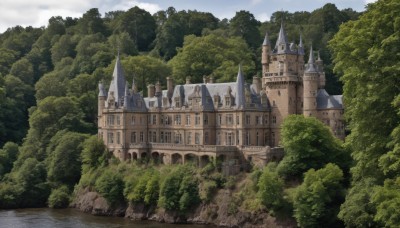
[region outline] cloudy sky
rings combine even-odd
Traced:
[[[363,11],[366,4],[377,0],[0,0],[0,33],[5,31],[8,28],[17,25],[27,26],[31,25],[35,27],[46,26],[48,20],[51,16],[74,17],[79,17],[90,8],[98,8],[102,14],[109,11],[118,10],[126,10],[134,6],[138,6],[148,11],[153,14],[159,10],[167,9],[170,5],[179,10],[185,10],[189,9],[210,12],[219,18],[232,18],[236,11],[243,10],[249,11],[256,16],[257,19],[261,21],[269,20],[271,14],[276,11],[283,10],[292,12],[297,11],[311,11],[324,5],[329,2],[334,3],[340,9],[347,8],[351,8],[357,11]]]

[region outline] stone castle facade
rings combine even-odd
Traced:
[[[325,91],[325,75],[323,69],[323,63],[319,56],[316,60],[311,47],[308,63],[304,63],[304,50],[301,36],[299,45],[288,42],[282,25],[276,44],[273,48],[266,34],[262,47],[262,78],[254,77],[251,85],[246,83],[240,66],[235,82],[223,83],[214,83],[212,78],[204,78],[204,83],[192,84],[188,79],[185,85],[173,85],[172,78],[167,78],[167,89],[162,91],[160,83],[148,86],[148,96],[144,97],[138,92],[134,81],[130,89],[124,77],[122,66],[118,56],[115,66],[111,83],[107,93],[100,82],[99,86],[98,107],[98,133],[110,151],[121,160],[133,160],[146,157],[167,164],[194,162],[203,167],[211,159],[219,159],[222,165],[228,167],[228,171],[239,169],[249,162],[264,166],[268,161],[281,159],[284,151],[279,146],[281,125],[286,116],[293,114],[301,114],[318,118],[331,128],[336,137],[343,139],[344,133],[342,95],[332,96]]]

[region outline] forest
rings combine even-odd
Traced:
[[[193,10],[176,11],[172,6],[153,15],[137,6],[125,11],[112,11],[101,15],[96,8],[90,9],[79,18],[53,16],[47,26],[39,28],[15,26],[0,35],[0,208],[49,207],[59,208],[68,206],[78,188],[90,188],[98,192],[112,204],[138,202],[184,213],[200,203],[208,203],[217,189],[232,189],[232,203],[228,210],[233,214],[239,211],[266,211],[273,216],[291,219],[300,227],[400,227],[400,86],[400,3],[396,0],[381,0],[367,6],[365,12],[356,12],[351,9],[340,10],[332,3],[310,12],[293,12],[281,11],[273,13],[269,21],[259,22],[249,11],[238,11],[233,18],[220,20],[210,13]],[[298,116],[289,116],[282,127],[282,142],[286,156],[278,164],[272,163],[263,169],[256,168],[240,177],[224,177],[218,171],[217,161],[202,169],[186,166],[167,167],[143,160],[133,164],[118,161],[107,153],[102,142],[97,139],[97,84],[101,81],[109,85],[116,55],[120,53],[122,63],[128,81],[135,80],[139,91],[146,95],[146,85],[158,81],[164,86],[166,77],[171,76],[176,83],[183,83],[188,75],[193,83],[201,82],[204,75],[213,77],[219,82],[233,81],[238,64],[242,64],[246,80],[250,81],[254,75],[261,75],[261,44],[267,30],[273,44],[276,40],[281,22],[283,22],[289,39],[297,44],[301,34],[307,50],[311,45],[319,51],[324,62],[327,79],[327,89],[330,94],[343,94],[348,132],[345,142],[335,139],[329,130],[315,119]]]

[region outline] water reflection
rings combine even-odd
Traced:
[[[191,225],[187,225],[165,224],[148,221],[132,221],[125,218],[95,216],[88,214],[86,214],[74,209],[57,209],[39,208],[37,209],[28,209],[6,210],[0,210],[0,228],[65,228],[90,228],[94,227],[99,228],[115,228],[126,227],[149,228],[170,228],[174,227],[185,228],[203,228],[211,226]]]

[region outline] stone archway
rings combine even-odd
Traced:
[[[128,162],[132,162],[132,154],[128,152],[127,155],[126,161]]]
[[[185,154],[184,156],[184,160],[185,164],[193,164],[197,166],[199,165],[199,160],[197,156],[193,154]]]
[[[171,156],[171,164],[182,164],[183,162],[182,155],[177,153],[173,154]]]
[[[199,164],[200,168],[203,168],[204,167],[211,162],[210,157],[211,156],[206,155],[202,155],[200,158]]]
[[[151,154],[152,156],[153,161],[157,164],[162,164],[164,163],[163,159],[164,161],[164,154],[158,152],[154,152]]]
[[[132,160],[136,161],[138,158],[138,154],[136,152],[132,152],[131,154],[132,156]]]

